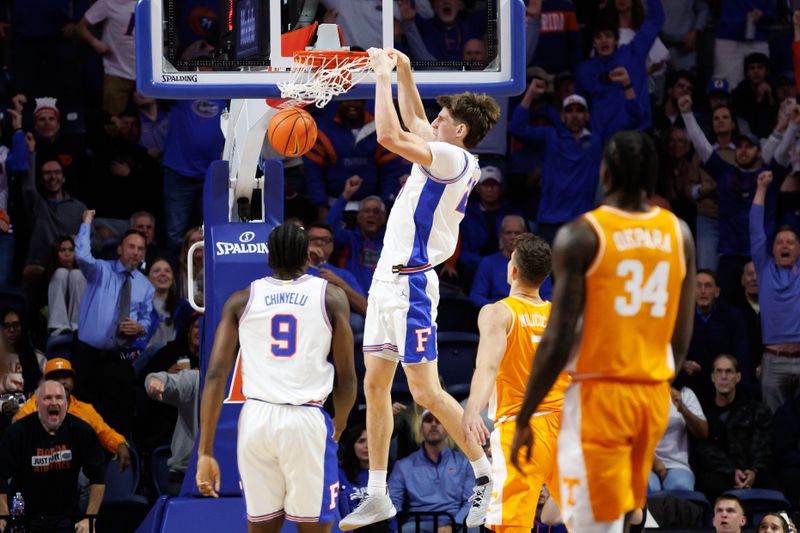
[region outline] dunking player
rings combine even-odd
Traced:
[[[571,533],[622,531],[625,515],[644,504],[655,447],[667,426],[670,398],[669,381],[685,359],[693,323],[695,275],[694,243],[686,225],[669,212],[645,204],[658,172],[655,147],[645,135],[635,132],[619,132],[607,144],[600,169],[607,203],[565,226],[556,236],[553,253],[554,289],[552,314],[536,354],[522,407],[519,412],[511,452],[512,463],[519,468],[519,449],[527,447],[526,458],[538,454],[539,442],[532,437],[529,422],[566,366],[573,380],[565,395],[561,432],[558,441],[558,469],[561,512]],[[581,319],[583,335],[575,335]]]
[[[462,411],[460,405],[440,387],[437,370],[436,317],[438,298],[438,276],[432,269],[450,257],[456,248],[459,224],[463,217],[468,195],[481,174],[476,159],[467,150],[477,144],[497,121],[500,109],[491,97],[474,93],[440,96],[437,101],[443,107],[436,119],[428,124],[412,75],[408,58],[397,51],[371,48],[368,52],[376,75],[375,119],[378,142],[391,151],[414,163],[409,177],[397,198],[388,220],[383,249],[369,293],[364,339],[366,373],[364,387],[367,403],[367,427],[370,462],[367,496],[359,507],[339,523],[341,529],[350,530],[394,516],[396,512],[387,493],[386,479],[389,445],[392,429],[391,387],[398,360],[403,364],[410,390],[416,402],[431,411],[470,459],[475,472],[476,482],[467,524],[473,528],[484,522],[487,499],[486,490],[491,491],[491,467],[481,447],[474,441],[467,442],[460,426]],[[408,132],[401,127],[392,99],[391,72],[397,65],[399,107]]]
[[[226,379],[235,361],[237,344],[240,345],[243,392],[247,399],[241,411],[238,427],[237,458],[245,498],[249,532],[278,533],[285,518],[296,523],[300,533],[324,533],[330,531],[338,495],[337,440],[343,429],[356,395],[356,379],[352,353],[353,339],[349,323],[349,305],[343,291],[321,279],[306,274],[308,240],[304,230],[292,222],[274,228],[268,239],[269,261],[274,276],[255,280],[248,288],[235,292],[225,304],[214,342],[201,404],[201,424],[196,481],[201,495],[218,497],[220,479],[219,465],[213,455],[214,436],[225,392]],[[332,390],[335,412],[333,422],[321,406]],[[332,350],[333,366],[326,360]]]
[[[555,466],[556,443],[559,431],[565,390],[569,382],[569,376],[563,372],[530,420],[530,430],[536,437],[537,446],[532,460],[525,463],[523,473],[508,467],[509,452],[515,427],[513,423],[522,403],[536,349],[547,325],[551,304],[540,297],[538,288],[550,271],[551,253],[546,240],[529,233],[518,235],[508,266],[508,280],[511,287],[509,297],[482,308],[478,320],[480,335],[476,367],[462,421],[464,432],[482,445],[489,434],[480,413],[489,402],[489,415],[494,421],[491,443],[494,490],[489,504],[486,522],[488,527],[500,533],[528,533],[532,529],[542,484],[549,483]]]

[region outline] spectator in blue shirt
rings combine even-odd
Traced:
[[[744,265],[750,260],[749,226],[748,215],[756,188],[757,175],[764,170],[774,171],[779,178],[769,188],[766,193],[764,228],[769,239],[774,234],[777,216],[777,193],[786,171],[780,162],[787,160],[787,154],[795,135],[799,113],[795,113],[795,118],[786,130],[770,161],[762,164],[760,142],[753,134],[740,134],[734,138],[735,152],[735,165],[724,161],[711,145],[701,130],[693,114],[691,97],[687,95],[678,100],[689,137],[700,159],[702,168],[716,181],[719,195],[719,239],[718,244],[719,264],[717,272],[723,298],[727,299],[736,294]]]
[[[318,117],[318,138],[311,150],[303,156],[304,168],[309,198],[319,212],[319,220],[324,220],[332,201],[340,195],[348,179],[355,176],[362,180],[360,187],[352,193],[351,199],[357,201],[372,195],[378,195],[387,204],[400,189],[400,178],[410,173],[410,163],[378,144],[373,115],[366,110],[364,100],[347,100],[339,103],[335,116],[331,119]]]
[[[87,282],[81,303],[77,337],[73,350],[72,361],[77,376],[76,395],[81,400],[94,404],[103,418],[125,436],[130,436],[134,407],[135,381],[133,369],[133,360],[138,351],[146,345],[153,307],[154,287],[138,269],[144,257],[146,237],[135,230],[126,231],[117,250],[118,260],[108,261],[95,259],[91,254],[89,234],[95,211],[86,210],[75,243],[75,256]],[[123,307],[127,298],[128,308]],[[127,282],[129,292],[124,290]]]
[[[442,424],[427,409],[422,414],[421,428],[422,444],[419,450],[396,463],[388,481],[389,494],[396,509],[401,512],[448,512],[456,519],[453,525],[447,517],[439,517],[439,533],[444,533],[442,528],[450,527],[448,533],[464,521],[469,510],[469,500],[475,480],[468,458],[459,451],[448,447],[448,435]],[[433,520],[423,516],[419,531],[423,533],[438,533],[433,527]],[[402,533],[411,533],[415,531],[416,523],[412,520],[402,526]]]
[[[638,129],[645,130],[651,126],[651,117],[646,62],[650,50],[660,31],[665,19],[661,0],[647,0],[647,16],[631,42],[618,47],[619,37],[619,30],[617,18],[602,17],[595,25],[593,35],[593,45],[595,56],[579,65],[576,74],[576,91],[590,101],[594,114],[595,124],[608,123],[611,128],[626,129],[633,117],[626,116],[628,108],[625,104],[625,86],[631,85],[640,103],[643,115]],[[619,67],[625,68],[630,79],[620,88],[609,75]]]
[[[759,52],[769,56],[769,47],[767,41],[767,36],[770,25],[775,19],[777,2],[773,0],[721,0],[719,8],[719,17],[716,23],[716,36],[714,54],[714,76],[726,80],[733,87],[737,86],[742,79],[744,74],[743,70],[744,58],[751,53]]]
[[[517,215],[507,215],[502,220],[500,232],[501,250],[482,259],[478,266],[469,295],[470,300],[478,308],[497,301],[508,296],[510,291],[507,269],[510,257],[515,247],[516,237],[527,231],[524,219]]]
[[[171,254],[176,257],[185,233],[189,227],[199,222],[202,216],[202,199],[204,178],[210,163],[221,158],[224,140],[220,125],[220,116],[226,105],[226,100],[197,99],[199,100],[176,100],[172,106],[162,162],[164,168],[163,189],[163,203],[168,247]]]
[[[362,178],[353,175],[345,183],[343,191],[331,207],[326,220],[334,230],[334,241],[337,263],[353,275],[362,289],[369,290],[377,263],[383,247],[383,240],[386,224],[386,206],[379,196],[367,196],[359,202],[355,228],[346,228],[342,222],[346,205],[360,188],[363,182]]]
[[[339,287],[346,293],[351,310],[351,327],[354,333],[362,333],[367,304],[366,293],[352,274],[347,270],[330,264],[329,260],[334,248],[334,231],[330,225],[323,223],[314,223],[305,228],[309,241],[308,253],[309,257],[308,274],[324,279],[330,283]]]
[[[469,287],[482,258],[489,256],[500,249],[499,235],[502,221],[507,215],[523,213],[511,206],[505,196],[503,188],[505,179],[503,172],[497,166],[491,165],[481,166],[481,175],[475,187],[474,199],[468,202],[464,218],[460,224],[460,248],[457,253],[458,277],[466,287]]]
[[[700,269],[697,274],[696,289],[696,310],[691,341],[686,360],[683,365],[685,384],[691,387],[701,399],[712,393],[711,382],[712,363],[715,357],[721,353],[731,354],[735,358],[743,376],[745,383],[749,383],[751,375],[747,346],[747,333],[744,319],[738,309],[719,300],[720,290],[713,271]]]
[[[409,41],[409,55],[412,60],[426,60],[430,59],[441,60],[458,61],[462,59],[463,47],[468,40],[482,37],[486,32],[487,12],[479,10],[469,13],[464,11],[464,3],[460,0],[433,0],[432,5],[435,15],[431,18],[425,18],[418,13],[411,19],[403,17],[404,30],[408,33],[412,25],[422,38],[423,42]],[[403,13],[413,14],[412,10]]]
[[[617,131],[612,124],[619,124],[626,129],[636,129],[643,124],[641,104],[625,68],[619,67],[608,73],[615,84],[621,85],[625,95],[624,104],[627,113],[621,113],[621,106],[615,108],[614,112],[628,117],[624,124],[599,117],[603,114],[593,114],[591,118],[592,132],[587,129],[590,118],[587,102],[582,96],[575,94],[568,96],[562,103],[561,124],[555,126],[537,127],[529,124],[529,109],[532,103],[542,97],[546,90],[546,84],[542,80],[533,78],[522,100],[511,116],[508,129],[513,135],[537,145],[543,149],[544,157],[541,179],[541,198],[537,216],[538,234],[551,243],[560,226],[595,207],[599,178],[599,171],[602,152],[607,140]]]
[[[772,247],[772,257],[768,252],[768,238],[764,227],[765,203],[773,173],[767,171],[759,174],[756,192],[750,212],[750,243],[759,283],[759,299],[764,350],[762,361],[761,385],[764,402],[773,412],[799,393],[800,367],[797,363],[800,351],[800,242],[797,231],[788,225],[778,229]]]

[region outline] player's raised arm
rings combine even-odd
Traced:
[[[427,167],[432,163],[433,157],[428,143],[421,137],[413,133],[407,132],[402,129],[393,101],[391,83],[391,73],[395,66],[394,62],[384,50],[371,47],[368,51],[376,77],[375,92],[375,118],[377,141],[388,150],[410,161]]]
[[[482,419],[481,412],[487,405],[493,391],[498,371],[506,350],[508,329],[511,318],[511,312],[506,306],[500,303],[487,304],[481,309],[478,319],[480,337],[477,355],[476,366],[470,386],[470,395],[462,417],[462,426],[467,440],[473,439],[483,447],[490,434]]]
[[[227,378],[235,362],[239,339],[238,322],[249,300],[250,292],[249,287],[231,295],[225,304],[215,336],[201,400],[200,413],[200,435],[198,447],[198,461],[196,479],[198,489],[202,495],[217,497],[220,485],[220,474],[218,464],[213,454],[214,437],[224,398]]]
[[[671,343],[676,372],[680,371],[687,355],[692,335],[695,313],[696,270],[695,261],[695,247],[692,235],[690,230],[685,222],[679,220],[683,242],[686,273],[681,288],[680,301]]]
[[[353,336],[349,322],[350,316],[350,309],[346,295],[342,289],[329,283],[326,290],[326,308],[333,328],[331,346],[334,367],[336,374],[336,383],[332,392],[332,396],[335,412],[333,420],[334,430],[334,437],[337,441],[346,426],[348,417],[356,398],[356,376],[354,363]]]
[[[409,131],[428,141],[435,140],[433,129],[426,116],[422,101],[414,81],[409,58],[404,54],[394,49],[388,51],[390,58],[394,58],[397,68],[398,100],[401,118]]]
[[[556,235],[552,256],[554,283],[552,307],[547,327],[537,350],[521,408],[516,420],[516,429],[511,448],[511,460],[516,468],[520,469],[518,455],[522,447],[527,447],[527,455],[530,460],[532,441],[529,423],[531,417],[547,394],[566,365],[576,336],[576,330],[584,309],[586,293],[585,274],[595,255],[598,247],[598,238],[586,221],[579,219],[564,226]]]

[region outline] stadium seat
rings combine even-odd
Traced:
[[[649,493],[647,497],[648,508],[661,528],[672,529],[689,529],[710,526],[712,515],[712,506],[704,494],[698,491],[676,490],[665,490]],[[675,501],[689,502],[690,506],[682,505]]]
[[[471,301],[466,296],[441,294],[439,303],[437,317],[437,328],[438,332],[477,332],[477,315],[476,310]]]
[[[73,336],[72,332],[67,334],[55,335],[48,338],[45,351],[45,355],[48,360],[50,359],[57,358],[71,359],[71,354],[73,342]]]
[[[151,462],[151,474],[154,486],[159,496],[168,494],[168,487],[169,467],[167,462],[171,455],[171,451],[170,446],[165,445],[156,448],[152,453]]]
[[[469,390],[475,364],[479,339],[478,334],[470,333],[442,332],[438,334],[438,360],[439,372],[445,383],[447,391],[459,400],[465,398],[469,395]]]
[[[134,373],[137,378],[145,379],[143,373],[148,364],[157,351],[165,346],[165,343],[157,343],[144,349],[134,360]]]
[[[791,507],[787,499],[782,492],[775,490],[752,488],[747,489],[738,489],[726,491],[728,493],[735,495],[742,501],[749,524],[756,526],[765,513],[776,511],[789,509]]]
[[[10,286],[0,286],[0,309],[10,308],[16,311],[21,317],[24,313],[25,309],[25,301],[21,289]]]
[[[130,448],[131,461],[130,466],[121,472],[118,458],[107,463],[105,474],[105,493],[97,521],[97,532],[103,532],[134,532],[148,513],[150,506],[148,500],[143,496],[136,493],[139,483],[140,469],[139,458],[135,448]]]

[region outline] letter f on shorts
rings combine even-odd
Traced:
[[[432,331],[431,326],[430,327],[417,329],[415,331],[417,342],[416,349],[417,353],[424,352],[426,348],[426,344],[428,341]]]

